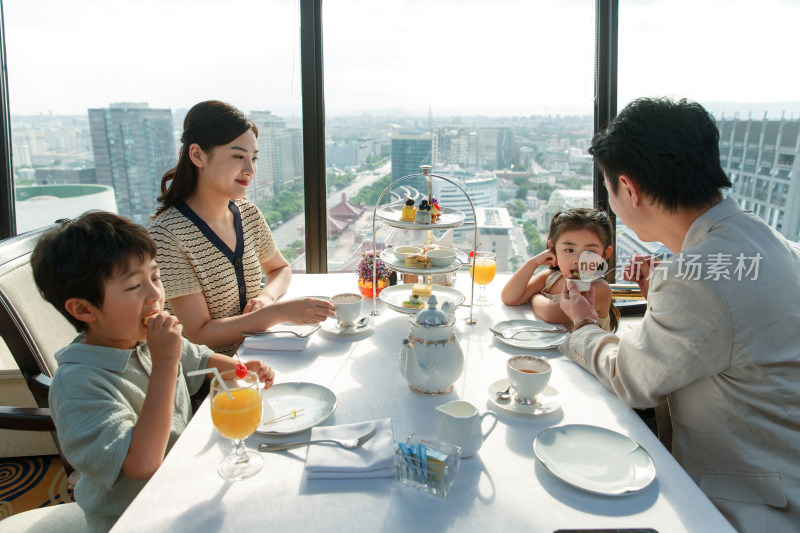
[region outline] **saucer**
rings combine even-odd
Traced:
[[[363,326],[344,328],[340,327],[335,319],[330,319],[322,322],[321,329],[334,335],[341,336],[347,336],[359,334],[367,331],[371,329],[373,325],[373,321],[371,317],[367,317],[367,322]],[[364,317],[360,317],[356,320],[359,320]]]
[[[489,399],[496,407],[507,412],[524,415],[543,415],[554,411],[560,408],[562,403],[560,393],[554,388],[548,384],[543,391],[535,397],[536,403],[528,405],[519,403],[515,398],[516,394],[512,391],[512,397],[508,400],[502,400],[497,397],[496,392],[506,390],[509,386],[508,378],[503,378],[491,384],[488,390]]]

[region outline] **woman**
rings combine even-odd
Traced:
[[[311,324],[320,322],[334,314],[334,306],[328,302],[311,297],[277,302],[291,281],[291,268],[280,252],[260,210],[245,198],[247,188],[255,176],[257,155],[257,126],[237,109],[220,101],[205,101],[194,106],[185,118],[178,164],[162,176],[160,206],[148,230],[158,246],[157,258],[169,308],[182,323],[185,336],[192,342],[206,345],[218,352],[232,355],[243,339],[243,332],[264,330],[278,323]],[[262,271],[267,281],[261,289]]]

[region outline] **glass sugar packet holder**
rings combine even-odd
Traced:
[[[412,433],[404,443],[400,442],[395,443],[394,448],[395,479],[404,484],[434,495],[445,498],[455,482],[458,475],[461,453],[461,448],[450,444],[427,438],[418,437]]]

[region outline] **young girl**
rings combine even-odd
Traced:
[[[585,251],[591,251],[608,260],[612,253],[612,228],[606,212],[585,208],[574,208],[554,214],[550,224],[547,245],[548,249],[527,261],[510,279],[501,293],[502,301],[507,305],[517,305],[530,302],[536,315],[547,322],[564,324],[571,328],[572,324],[560,308],[560,294],[566,282],[565,276],[572,277],[578,273],[579,256]],[[595,307],[603,328],[609,331],[616,331],[619,313],[611,304],[611,288],[603,278],[591,283],[595,290]],[[549,265],[550,268],[534,275],[534,271],[542,265]]]
[[[277,301],[287,289],[291,279],[291,268],[278,249],[272,234],[260,210],[245,198],[247,188],[255,176],[258,147],[256,125],[237,109],[220,101],[206,101],[195,105],[186,115],[178,164],[164,175],[161,186],[161,205],[148,229],[158,247],[157,259],[169,307],[183,325],[184,334],[192,342],[206,345],[223,354],[232,355],[243,339],[243,332],[265,330],[278,323],[311,324],[323,321],[334,314],[334,307],[327,301],[311,298]],[[261,288],[262,272],[267,279]]]

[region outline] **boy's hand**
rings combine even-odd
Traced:
[[[257,360],[245,361],[244,364],[250,371],[257,373],[260,381],[264,383],[266,389],[270,388],[273,384],[275,375],[274,370],[264,362]]]
[[[147,340],[150,351],[154,369],[163,365],[171,365],[177,368],[177,365],[180,361],[182,350],[182,327],[177,318],[164,311],[150,316],[147,325]]]

